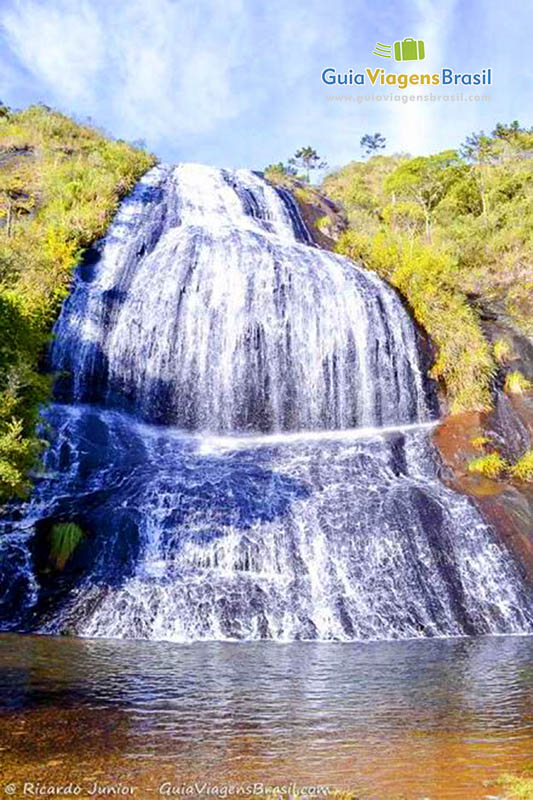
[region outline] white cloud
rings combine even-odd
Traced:
[[[188,0],[178,3],[168,0],[130,0],[126,3],[69,2],[65,0],[21,0],[9,6],[2,16],[5,37],[22,65],[33,74],[57,103],[78,112],[97,114],[102,106],[112,110],[114,133],[132,138],[142,136],[153,142],[175,135],[202,133],[214,129],[219,121],[234,117],[243,108],[244,98],[232,87],[232,71],[242,65],[250,49],[247,14],[241,0],[227,0],[222,4],[214,0],[200,4]]]
[[[6,9],[2,15],[2,24],[10,44],[26,68],[44,82],[53,85],[55,90],[67,100],[71,100],[93,89],[94,82],[105,52],[104,34],[98,17],[90,3],[82,0],[77,4],[75,14],[71,3],[58,1],[44,5],[36,2],[19,2]]]
[[[405,103],[393,103],[389,108],[393,122],[392,128],[395,132],[394,143],[394,150],[418,154],[434,150],[434,144],[439,138],[439,128],[442,128],[442,110],[445,101],[430,102],[418,101],[412,101]],[[414,6],[419,18],[410,35],[425,42],[426,59],[422,62],[415,62],[411,70],[402,63],[396,65],[396,72],[439,72],[446,60],[446,51],[457,0],[443,0],[437,4],[431,0],[416,0]],[[405,90],[400,94],[431,94],[436,95],[441,93],[437,88],[425,86],[423,91]]]
[[[528,88],[522,60],[529,28],[518,11],[520,0],[507,0],[511,14],[490,8],[481,20],[476,9],[454,0],[386,0],[378,5],[363,0],[187,0],[0,0],[0,98],[14,107],[39,100],[80,117],[88,115],[114,135],[128,139],[145,138],[149,146],[166,158],[255,167],[287,157],[295,148],[310,141],[334,164],[358,157],[361,134],[379,130],[387,136],[387,151],[427,152],[455,144],[468,131],[493,125],[495,118],[524,117],[512,87],[520,81],[522,97]],[[436,72],[447,63],[458,70],[486,65],[489,54],[498,82],[493,91],[494,102],[465,104],[373,102],[358,104],[328,103],[319,73],[327,65],[343,70],[381,64],[371,54],[376,40],[391,42],[406,35],[425,40],[427,59],[410,65],[387,63],[387,70]],[[492,46],[503,18],[517,46],[510,45],[497,52]],[[367,86],[363,94],[384,93]]]

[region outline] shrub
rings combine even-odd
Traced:
[[[512,354],[512,350],[511,346],[507,340],[503,339],[499,339],[494,342],[493,349],[494,357],[499,364],[503,364],[507,362],[510,358]]]
[[[488,436],[481,435],[470,439],[470,443],[474,448],[483,450],[486,446],[490,444],[491,440]]]
[[[491,479],[499,479],[506,470],[508,466],[506,462],[500,454],[496,452],[491,453],[470,461],[468,465],[468,471],[475,474],[478,474]]]
[[[533,388],[533,383],[526,378],[520,371],[516,370],[507,374],[504,388],[506,393],[511,394],[523,394],[529,391]]]
[[[325,215],[315,220],[314,225],[319,232],[326,232],[330,224],[329,216]]]
[[[517,463],[512,466],[510,470],[511,476],[516,480],[524,482],[533,482],[533,449],[530,449],[519,459]]]
[[[282,162],[275,164],[269,165],[265,168],[263,173],[265,180],[274,185],[291,186],[291,176]]]
[[[63,570],[65,566],[84,537],[82,529],[76,523],[60,523],[53,526],[50,535],[50,560],[56,569]]]
[[[521,776],[522,777],[505,775],[496,782],[506,790],[501,800],[533,800],[533,777]]]

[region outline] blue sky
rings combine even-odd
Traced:
[[[222,166],[259,168],[288,157],[302,144],[312,144],[333,167],[360,157],[359,140],[365,132],[381,131],[387,138],[387,152],[426,153],[458,145],[471,130],[491,130],[496,122],[517,119],[530,126],[533,68],[530,58],[533,12],[523,0],[490,1],[418,0],[379,3],[363,0],[75,0],[0,0],[0,99],[14,108],[40,101],[83,119],[89,117],[112,135],[130,140],[142,139],[165,161],[196,161]],[[427,60],[404,71],[437,71],[446,65],[462,73],[492,66],[494,82],[489,103],[352,103],[327,101],[327,96],[348,91],[323,86],[319,77],[326,66],[342,71],[384,66],[392,72],[402,66],[371,55],[376,41],[391,43],[408,35],[426,41]],[[356,94],[379,94],[378,88],[349,90]]]

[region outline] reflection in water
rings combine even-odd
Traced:
[[[22,777],[29,771],[41,779],[79,780],[113,775],[156,789],[163,780],[253,781],[315,783],[354,789],[366,798],[476,798],[487,797],[486,780],[507,771],[519,771],[532,759],[533,703],[530,692],[532,673],[533,637],[510,637],[374,643],[199,643],[187,646],[167,643],[38,638],[7,635],[0,638],[0,747],[8,774]]]

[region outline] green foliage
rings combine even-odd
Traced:
[[[280,163],[268,165],[264,170],[264,178],[270,183],[274,185],[280,185],[289,187],[291,184],[291,180],[292,174],[282,162],[278,162]]]
[[[461,154],[465,160],[474,163],[481,163],[490,161],[495,157],[497,150],[497,144],[493,138],[486,136],[482,130],[480,133],[473,133],[469,136],[467,136],[465,141],[461,146]]]
[[[481,475],[484,477],[496,480],[503,477],[516,481],[526,483],[533,483],[533,449],[529,449],[515,464],[510,465],[505,460],[498,452],[492,451],[469,462],[467,470],[471,473]],[[471,444],[478,447],[482,450],[486,448],[490,444],[490,440],[486,437],[478,437],[477,439],[471,440]]]
[[[493,349],[494,356],[496,360],[499,364],[504,364],[511,358],[512,354],[512,348],[508,341],[504,339],[499,339],[494,342]]]
[[[299,149],[292,158],[289,159],[288,163],[290,170],[294,173],[300,170],[304,170],[304,175],[302,176],[308,183],[310,180],[310,171],[317,169],[325,169],[327,165],[325,161],[322,161],[315,149],[309,146],[306,146]]]
[[[309,204],[313,202],[315,195],[314,190],[310,187],[306,185],[296,185],[291,191],[297,200],[304,204],[306,203]]]
[[[533,449],[530,449],[519,459],[517,463],[512,466],[510,470],[511,476],[516,480],[523,482],[533,482]]]
[[[386,145],[386,139],[381,133],[377,132],[374,134],[366,134],[361,138],[360,143],[361,148],[364,150],[367,156],[375,155],[379,150],[383,150]]]
[[[33,106],[23,111],[0,113],[0,502],[12,496],[23,496],[29,489],[28,473],[37,463],[42,444],[35,434],[39,405],[49,398],[50,380],[39,372],[39,362],[50,339],[51,328],[68,289],[73,270],[84,249],[104,234],[122,196],[132,189],[136,181],[155,161],[153,156],[124,142],[110,140],[92,128],[80,125],[63,115],[41,106]]]
[[[324,216],[318,218],[314,223],[315,228],[320,232],[325,232],[330,224],[330,220],[328,216],[324,214]]]
[[[390,195],[385,189],[385,182],[388,176],[401,164],[407,159],[402,156],[390,156],[377,155],[364,162],[352,162],[337,172],[327,176],[323,183],[324,192],[333,199],[343,204],[352,227],[354,227],[352,215],[357,213],[362,209],[374,212],[390,202]]]
[[[507,469],[508,465],[501,455],[497,452],[493,452],[468,462],[468,471],[472,473],[478,474],[491,479],[497,479],[503,475]]]
[[[77,547],[84,538],[83,530],[76,523],[60,523],[53,526],[50,535],[50,560],[56,569],[62,571]]]
[[[490,444],[491,440],[489,436],[482,435],[474,437],[470,440],[470,444],[477,449],[484,450],[486,446]]]
[[[386,179],[385,188],[395,197],[404,198],[418,205],[424,216],[427,241],[431,241],[431,227],[433,211],[446,195],[449,190],[461,177],[465,171],[464,165],[460,162],[457,152],[452,149],[429,157],[419,157],[406,160]]]
[[[505,140],[516,139],[523,133],[529,133],[533,132],[533,128],[527,129],[521,126],[517,119],[512,122],[513,123],[507,124],[497,123],[494,130],[491,132],[493,137]]]
[[[398,201],[382,207],[381,216],[385,224],[389,226],[392,231],[400,233],[405,233],[412,237],[423,232],[425,223],[425,214],[419,205],[413,202],[405,201]]]
[[[506,374],[504,390],[507,394],[523,394],[533,389],[533,383],[526,378],[520,371],[516,370]]]
[[[484,305],[498,304],[518,329],[533,337],[533,135],[513,122],[510,126],[498,126],[490,138],[482,133],[469,136],[461,149],[462,158],[453,150],[427,157],[375,156],[366,162],[354,162],[324,179],[323,191],[345,208],[350,228],[340,238],[336,249],[374,270],[391,283],[404,295],[416,318],[433,339],[438,351],[432,374],[444,383],[451,411],[488,410],[492,402],[491,384],[497,363],[506,364],[513,356],[503,341],[490,348],[484,337],[478,308]]]

